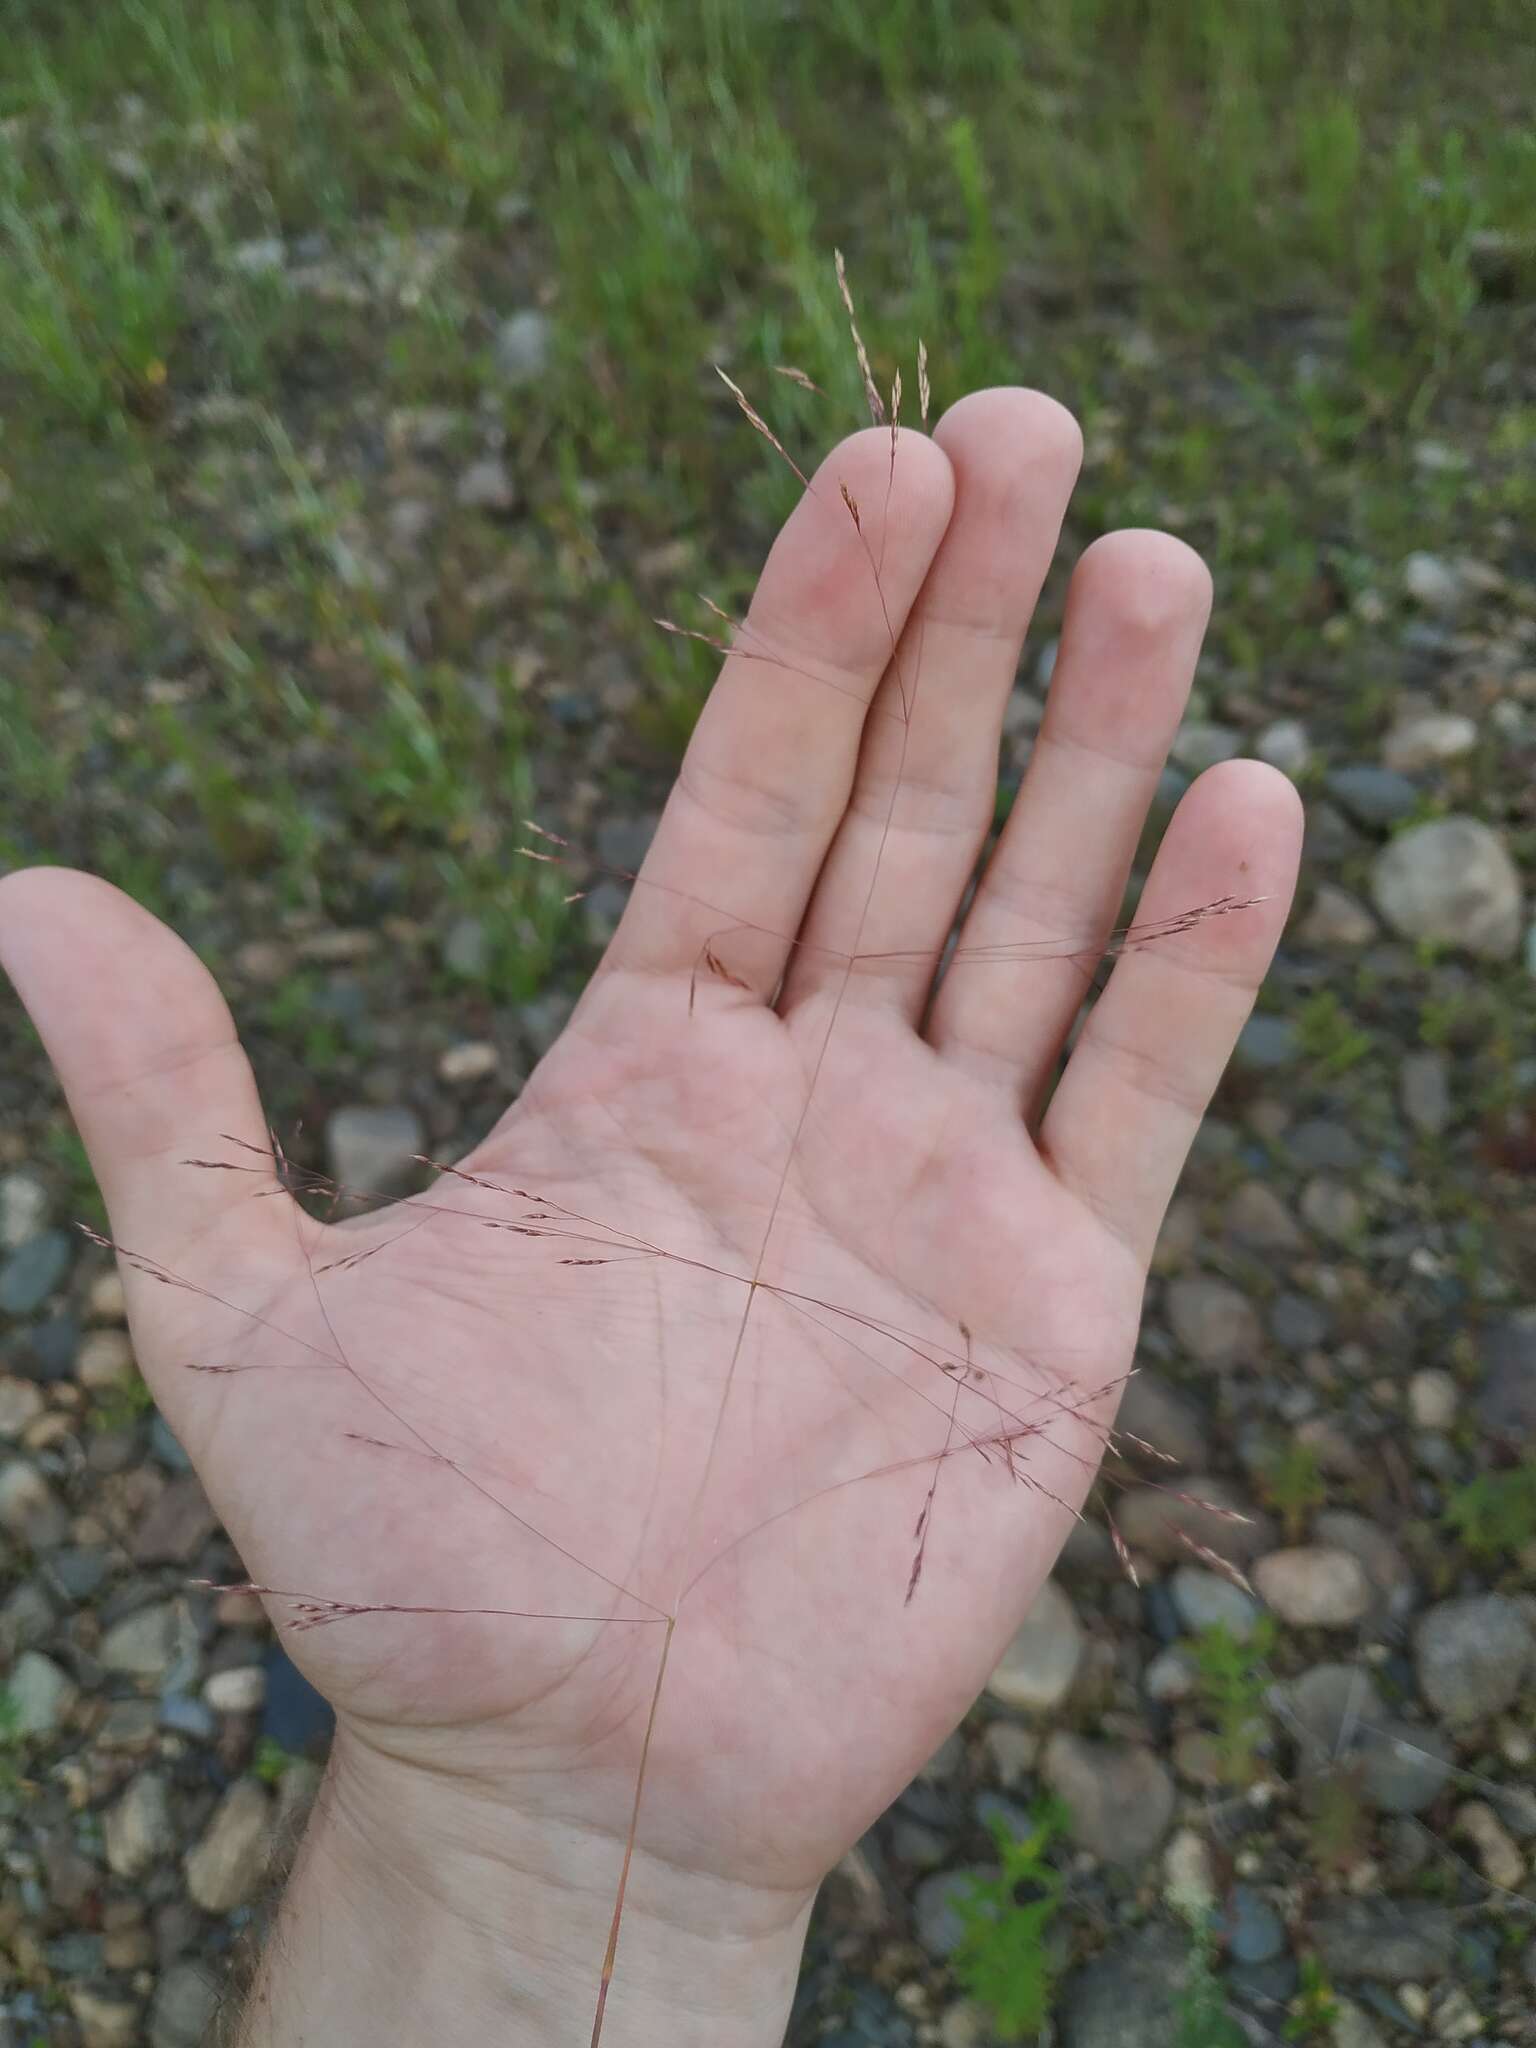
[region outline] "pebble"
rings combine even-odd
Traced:
[[[1450,615],[1459,610],[1468,592],[1469,585],[1464,573],[1454,564],[1427,551],[1415,551],[1406,558],[1402,567],[1403,588],[1411,599],[1426,610],[1442,615]]]
[[[1225,1627],[1237,1640],[1249,1640],[1263,1611],[1254,1597],[1222,1575],[1202,1566],[1187,1564],[1176,1568],[1169,1582],[1170,1593],[1182,1622],[1193,1633],[1219,1626]]]
[[[1200,1363],[1218,1367],[1252,1361],[1262,1342],[1258,1315],[1247,1296],[1228,1282],[1210,1275],[1192,1274],[1178,1276],[1168,1283],[1165,1293],[1165,1307],[1170,1327],[1181,1346]]]
[[[1454,2042],[1469,2041],[1483,2032],[1483,2019],[1467,1991],[1462,1986],[1452,1986],[1434,2006],[1432,2021],[1435,2032],[1440,2039]]]
[[[1288,1208],[1271,1186],[1261,1180],[1248,1180],[1237,1188],[1223,1210],[1222,1225],[1223,1233],[1256,1249],[1286,1252],[1299,1249],[1303,1242],[1302,1235]]]
[[[1404,775],[1419,773],[1460,757],[1471,751],[1477,744],[1478,730],[1474,721],[1463,714],[1431,712],[1400,720],[1391,728],[1383,745],[1383,761],[1387,767]]]
[[[1180,1828],[1170,1839],[1163,1854],[1163,1898],[1176,1914],[1190,1922],[1202,1921],[1213,1912],[1216,1904],[1216,1881],[1212,1852],[1206,1840],[1194,1828]]]
[[[135,1562],[142,1565],[191,1563],[218,1525],[217,1517],[195,1475],[189,1473],[171,1481],[153,1504],[135,1534],[131,1550]]]
[[[1417,1598],[1417,1587],[1409,1564],[1393,1540],[1368,1517],[1348,1509],[1327,1509],[1314,1516],[1312,1530],[1314,1542],[1326,1547],[1346,1551],[1358,1559],[1374,1592],[1389,1617],[1397,1621],[1410,1612]]]
[[[1298,928],[1297,935],[1305,944],[1356,949],[1367,945],[1377,936],[1378,926],[1369,909],[1350,893],[1330,882],[1320,882],[1315,890],[1310,908]]]
[[[255,1779],[241,1778],[227,1789],[199,1841],[184,1858],[187,1887],[194,1902],[206,1912],[222,1914],[248,1902],[258,1890],[265,1875],[272,1844],[272,1807],[267,1791]]]
[[[1176,1644],[1159,1652],[1147,1666],[1143,1676],[1143,1689],[1149,1699],[1160,1702],[1175,1703],[1192,1697],[1198,1688],[1198,1673],[1187,1652]]]
[[[44,1233],[48,1218],[49,1200],[46,1188],[35,1176],[23,1169],[0,1175],[0,1250],[13,1251]]]
[[[97,1654],[106,1670],[148,1681],[163,1681],[175,1665],[197,1652],[197,1638],[186,1603],[178,1599],[153,1604],[125,1617],[106,1630]]]
[[[18,1246],[0,1265],[0,1311],[19,1319],[34,1314],[62,1283],[68,1272],[74,1249],[74,1239],[62,1230],[50,1230],[33,1237]]]
[[[1107,1863],[1137,1865],[1154,1853],[1169,1830],[1175,1806],[1175,1789],[1170,1775],[1152,1750],[1124,1743],[1094,1742],[1068,1732],[1057,1732],[1046,1745],[1040,1764],[1044,1780],[1068,1808],[1072,1839]]]
[[[1252,1072],[1271,1072],[1291,1064],[1299,1053],[1299,1042],[1295,1025],[1291,1018],[1260,1012],[1250,1017],[1241,1029],[1234,1057],[1238,1065]]]
[[[129,1335],[124,1329],[108,1327],[88,1332],[82,1340],[75,1357],[74,1376],[78,1384],[91,1391],[102,1391],[112,1388],[135,1369],[135,1357]]]
[[[1080,1966],[1067,1981],[1059,2004],[1060,2048],[1169,2048],[1177,2041],[1186,1998],[1189,1958],[1188,1932],[1152,1922],[1115,1942]]]
[[[1452,1112],[1449,1059],[1443,1049],[1434,1048],[1406,1053],[1399,1068],[1399,1094],[1404,1114],[1414,1129],[1427,1136],[1440,1136],[1450,1124]]]
[[[1270,1306],[1268,1321],[1269,1333],[1282,1348],[1292,1353],[1302,1353],[1316,1348],[1324,1342],[1332,1325],[1326,1308],[1307,1297],[1288,1290],[1277,1294]]]
[[[140,1877],[155,1863],[175,1849],[175,1833],[168,1782],[158,1771],[145,1771],[136,1776],[107,1813],[102,1827],[107,1864],[115,1875],[129,1879]]]
[[[126,1320],[126,1292],[121,1274],[115,1268],[99,1273],[91,1283],[88,1294],[88,1306],[91,1317],[99,1322],[118,1323]]]
[[[537,382],[548,368],[553,342],[553,329],[549,318],[537,308],[523,308],[499,323],[493,343],[493,359],[501,382],[514,388]]]
[[[325,1133],[326,1150],[332,1176],[348,1195],[371,1198],[400,1192],[418,1173],[417,1159],[426,1146],[424,1132],[418,1115],[407,1106],[350,1105],[337,1110],[328,1120]]]
[[[1455,1421],[1458,1407],[1458,1387],[1453,1375],[1438,1369],[1423,1369],[1413,1374],[1408,1386],[1408,1409],[1414,1424],[1423,1429],[1442,1431],[1449,1429]]]
[[[1518,1891],[1525,1882],[1526,1865],[1515,1843],[1491,1805],[1484,1801],[1471,1800],[1458,1807],[1455,1818],[1455,1831],[1473,1843],[1481,1873],[1489,1883],[1504,1891]]]
[[[1235,1961],[1247,1964],[1265,1963],[1280,1955],[1286,1944],[1285,1926],[1279,1915],[1263,1894],[1250,1885],[1239,1883],[1232,1888],[1225,1911],[1218,1922],[1218,1931],[1225,1939],[1228,1951]]]
[[[1124,1389],[1116,1422],[1121,1450],[1129,1457],[1146,1456],[1132,1437],[1163,1455],[1154,1461],[1159,1467],[1198,1467],[1208,1462],[1209,1440],[1197,1408],[1154,1369],[1142,1367],[1132,1374]]]
[[[988,1725],[983,1737],[983,1746],[992,1775],[1005,1790],[1014,1790],[1025,1782],[1037,1759],[1040,1742],[1035,1732],[1016,1723],[999,1721]]]
[[[483,919],[470,912],[457,917],[448,927],[442,941],[443,965],[453,974],[463,979],[478,982],[484,980],[489,970],[491,950],[490,934]]]
[[[1387,2036],[1374,2018],[1360,2006],[1348,2000],[1335,2000],[1331,2027],[1331,2048],[1390,2048]]]
[[[1409,814],[1419,802],[1419,793],[1412,780],[1388,768],[1363,763],[1350,765],[1332,772],[1325,778],[1328,792],[1347,814],[1360,825],[1376,828],[1391,826]]]
[[[1481,1427],[1510,1447],[1519,1447],[1536,1439],[1536,1305],[1494,1322],[1483,1339],[1481,1355],[1485,1377],[1476,1401],[1476,1415]]]
[[[1302,774],[1310,765],[1313,755],[1312,741],[1307,727],[1300,720],[1287,718],[1275,721],[1261,731],[1255,740],[1254,751],[1258,758],[1294,779]]]
[[[1258,1560],[1251,1571],[1254,1585],[1261,1597],[1289,1624],[1305,1627],[1347,1628],[1360,1621],[1372,1606],[1372,1587],[1361,1562],[1347,1551],[1313,1545],[1278,1550]]]
[[[1029,1713],[1049,1713],[1062,1704],[1071,1690],[1083,1653],[1083,1634],[1070,1598],[1050,1579],[1042,1587],[1031,1610],[1005,1650],[987,1685],[987,1692],[1004,1705]]]
[[[1242,749],[1242,735],[1231,727],[1210,721],[1186,720],[1179,729],[1170,749],[1170,758],[1189,773],[1197,774],[1212,766],[1235,757]]]
[[[1131,1490],[1120,1499],[1115,1512],[1117,1525],[1127,1546],[1159,1563],[1192,1561],[1187,1537],[1228,1561],[1242,1566],[1275,1543],[1275,1529],[1269,1517],[1247,1505],[1227,1481],[1199,1474],[1180,1479],[1176,1490],[1150,1486]]]
[[[927,1953],[938,1959],[947,1958],[958,1947],[964,1932],[964,1924],[955,1901],[966,1896],[977,1882],[994,1881],[999,1874],[996,1866],[975,1865],[960,1867],[924,1878],[913,1892],[913,1912],[918,1940]]]
[[[459,477],[455,492],[456,500],[463,508],[495,514],[509,514],[518,504],[518,490],[513,474],[504,460],[497,456],[486,456],[468,466]]]
[[[74,1682],[49,1658],[36,1650],[27,1650],[16,1659],[7,1682],[15,1730],[21,1736],[46,1737],[57,1732],[63,1725],[78,1695]]]
[[[1359,1743],[1359,1782],[1362,1795],[1373,1810],[1392,1815],[1416,1815],[1433,1805],[1451,1778],[1453,1763],[1450,1746],[1437,1728],[1395,1720],[1363,1728]]]
[[[1355,1190],[1345,1182],[1325,1175],[1318,1175],[1309,1180],[1301,1196],[1300,1207],[1303,1218],[1315,1232],[1336,1242],[1348,1244],[1357,1236],[1364,1219],[1364,1205]]]
[[[42,1393],[32,1381],[14,1377],[0,1377],[0,1438],[15,1440],[44,1412],[45,1402]]]
[[[0,1527],[36,1553],[53,1549],[65,1541],[69,1533],[69,1517],[46,1478],[24,1459],[13,1459],[0,1466]]]
[[[1455,1950],[1456,1918],[1449,1908],[1433,1903],[1378,1896],[1367,1898],[1331,1897],[1321,1899],[1313,1910],[1310,1932],[1320,1960],[1331,1978],[1342,1981],[1370,1980],[1394,1986],[1438,1979],[1451,1969]]]
[[[80,2048],[137,2048],[140,2040],[140,2009],[136,2003],[89,1985],[70,1985],[67,1991],[67,2000],[79,2030]]]
[[[495,1074],[499,1065],[499,1054],[495,1045],[484,1041],[466,1041],[448,1048],[438,1057],[437,1070],[440,1079],[451,1086],[467,1086],[486,1079]]]
[[[201,1961],[186,1960],[175,1963],[161,1976],[149,2008],[149,2048],[202,2048],[218,2007],[220,1995],[218,1980],[209,1966]]]
[[[1401,834],[1379,853],[1372,870],[1372,895],[1378,911],[1401,936],[1416,941],[1428,940],[1490,959],[1509,958],[1518,948],[1522,928],[1521,881],[1503,839],[1493,828],[1470,816],[1456,815],[1428,822]]]
[[[1413,1643],[1419,1687],[1430,1706],[1453,1726],[1465,1725],[1502,1712],[1517,1699],[1536,1652],[1531,1626],[1520,1606],[1514,1600],[1495,1593],[1444,1602],[1430,1609],[1419,1622]]]
[[[259,1710],[265,1700],[267,1684],[266,1671],[260,1665],[241,1665],[217,1672],[210,1676],[204,1684],[202,1695],[208,1706],[221,1713],[250,1713]]]

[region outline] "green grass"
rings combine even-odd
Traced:
[[[1486,1472],[1449,1492],[1443,1521],[1473,1556],[1490,1561],[1511,1562],[1517,1553],[1536,1540],[1536,1462],[1529,1461],[1504,1471]]]
[[[1193,1641],[1198,1698],[1213,1729],[1222,1776],[1234,1787],[1246,1787],[1257,1776],[1260,1751],[1269,1723],[1267,1696],[1270,1680],[1269,1661],[1277,1639],[1274,1620],[1266,1614],[1257,1621],[1250,1637],[1242,1640],[1223,1622],[1202,1629]]]
[[[1057,1803],[1040,1800],[1032,1811],[1030,1832],[1019,1836],[999,1817],[990,1824],[1001,1867],[996,1878],[973,1878],[955,1903],[964,1931],[951,1960],[957,1980],[988,2014],[995,2039],[1008,2043],[1034,2038],[1050,2013],[1059,1963],[1050,1943],[1051,1929],[1063,1906],[1064,1878],[1048,1861],[1048,1852],[1064,1830],[1065,1816]]]

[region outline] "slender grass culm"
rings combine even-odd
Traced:
[[[974,393],[932,425],[928,351],[886,384],[876,376],[840,257],[836,275],[871,421],[812,473],[724,370],[744,421],[803,487],[745,617],[660,626],[719,652],[724,665],[610,949],[563,1036],[488,1139],[412,1198],[381,1207],[289,1162],[267,1126],[213,985],[163,928],[100,884],[42,869],[0,884],[0,950],[57,1061],[101,1179],[145,1372],[206,1480],[258,1594],[340,1716],[337,1752],[241,2041],[327,2038],[335,1959],[311,1968],[318,1860],[464,1868],[474,1955],[537,2038],[626,2047],[658,2000],[675,2002],[678,2041],[727,2038],[677,1954],[726,1933],[764,2009],[783,2001],[816,1883],[967,1709],[1094,1487],[1133,1350],[1147,1259],[1178,1168],[1273,949],[1295,874],[1296,798],[1257,763],[1224,763],[1191,789],[1128,921],[1122,907],[1146,807],[1188,684],[1208,598],[1197,558],[1160,534],[1111,535],[1079,565],[1046,720],[1015,810],[991,846],[1001,714],[1076,469],[1078,430],[1060,406],[1029,391]],[[580,889],[599,869],[558,833],[531,823],[522,852]],[[111,1017],[57,1000],[65,955],[124,992]],[[529,1902],[521,1873],[542,1840],[561,1842],[560,1906]],[[364,1809],[392,1815],[388,1844],[357,1834]],[[826,1746],[858,1705],[859,1756]]]

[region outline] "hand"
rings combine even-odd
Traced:
[[[289,1635],[293,1654],[338,1710],[337,1762],[320,1824],[335,1887],[381,1884],[472,1924],[481,2012],[518,2008],[520,1946],[539,1985],[535,2039],[585,2040],[643,1756],[646,1780],[609,2019],[613,2044],[692,2037],[666,1999],[711,2007],[698,2039],[775,2040],[808,1902],[822,1876],[962,1715],[1049,1569],[1093,1474],[1134,1344],[1147,1259],[1184,1155],[1268,962],[1293,886],[1300,809],[1288,782],[1252,761],[1211,769],[1182,801],[1139,905],[1139,926],[1176,928],[1122,954],[1050,1093],[1092,960],[1108,935],[1196,659],[1210,599],[1206,570],[1182,543],[1149,532],[1110,535],[1077,564],[1046,718],[1021,792],[935,991],[935,971],[993,816],[1000,720],[1080,458],[1077,427],[1051,400],[1009,389],[962,400],[929,438],[865,431],[832,454],[774,545],[744,634],[708,702],[620,928],[568,1028],[490,1138],[416,1205],[324,1227],[273,1195],[266,1126],[227,1008],[183,944],[115,890],[76,873],[28,871],[0,883],[0,954],[56,1062],[108,1203],[116,1243],[199,1293],[127,1265],[130,1314],[142,1369],[259,1584],[347,1603],[449,1611],[346,1615]],[[306,2005],[337,1995],[297,1960]],[[1183,914],[1231,898],[1248,906],[1178,926]],[[667,1975],[673,1943],[688,1944],[687,1983]]]

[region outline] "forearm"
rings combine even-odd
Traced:
[[[367,1768],[358,1771],[342,1754],[333,1765],[300,1850],[234,2040],[237,2048],[292,2048],[321,2040],[330,2048],[427,2043],[433,2048],[587,2048],[592,2032],[622,1850],[611,1838],[461,1807],[464,1787],[414,1787],[382,1812]],[[793,1992],[809,1904],[784,1898],[743,1900],[734,1888],[644,1862],[634,1867],[603,2028],[603,2048],[778,2048]],[[417,1799],[431,1806],[430,1818],[411,1809]]]

